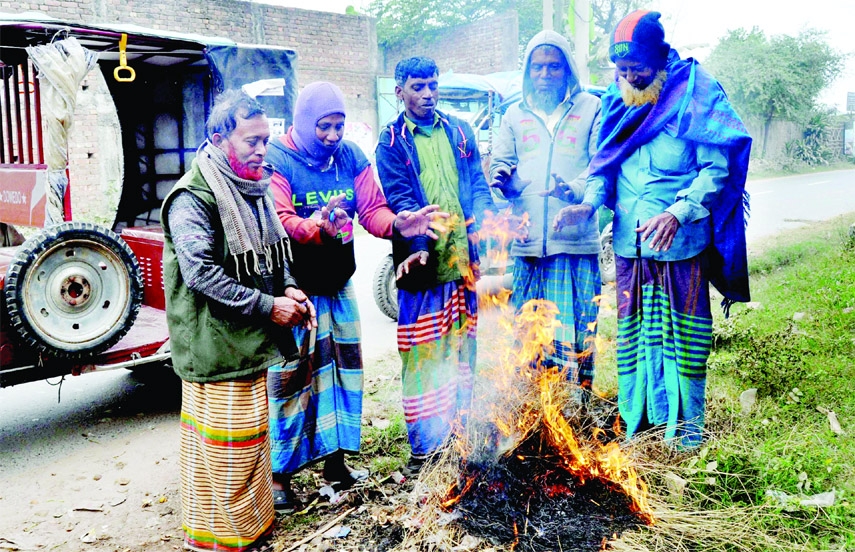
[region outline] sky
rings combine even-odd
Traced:
[[[651,0],[646,8],[661,11],[667,39],[685,57],[692,55],[702,62],[711,47],[731,29],[759,27],[767,36],[784,34],[793,36],[808,28],[827,32],[826,39],[832,47],[840,52],[853,54],[841,76],[821,97],[821,102],[845,111],[847,91],[855,93],[855,0],[812,0],[800,4],[784,2],[777,0]],[[353,5],[359,10],[368,4],[368,0],[256,0],[279,5],[339,13],[344,13],[348,5]]]

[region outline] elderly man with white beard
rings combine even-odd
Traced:
[[[490,173],[493,187],[511,203],[514,215],[527,218],[529,230],[514,241],[510,252],[514,259],[512,297],[517,311],[529,300],[548,300],[556,305],[561,326],[557,328],[552,351],[540,361],[542,367],[556,367],[565,371],[570,382],[590,389],[594,370],[594,340],[598,308],[593,299],[600,294],[601,279],[597,257],[599,247],[598,220],[594,216],[576,225],[554,229],[551,222],[558,212],[569,203],[580,203],[584,192],[588,165],[595,152],[600,116],[600,99],[582,89],[567,39],[554,31],[546,30],[534,36],[527,46],[523,76],[523,99],[508,108],[494,144]]]
[[[725,313],[734,301],[749,301],[745,233],[749,199],[745,187],[751,139],[718,82],[692,59],[682,60],[665,40],[659,12],[633,11],[618,23],[611,37],[610,56],[616,66],[615,81],[603,96],[602,119],[597,153],[591,163],[583,203],[565,208],[553,221],[556,228],[588,219],[603,203],[616,212],[613,225],[617,275],[618,333],[617,355],[620,412],[628,438],[649,427],[663,427],[665,440],[676,448],[692,448],[701,444],[704,419],[706,365],[712,340],[709,282],[723,294]]]

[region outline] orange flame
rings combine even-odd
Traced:
[[[652,524],[654,520],[647,496],[647,486],[616,442],[605,443],[605,432],[592,430],[593,439],[582,439],[564,415],[562,408],[567,405],[569,385],[566,370],[548,369],[542,365],[543,360],[554,353],[556,330],[561,327],[555,303],[534,300],[525,304],[513,320],[503,322],[502,327],[508,334],[507,345],[501,348],[501,361],[484,370],[480,376],[483,381],[489,381],[492,394],[475,402],[483,407],[473,412],[473,416],[491,422],[499,434],[498,452],[505,454],[516,454],[514,447],[539,428],[545,439],[558,454],[559,466],[581,482],[596,479],[622,492],[630,499],[633,511],[647,523]],[[605,339],[602,344],[596,343],[596,349],[602,352]]]
[[[443,509],[448,509],[459,501],[468,491],[472,486],[475,480],[475,477],[467,477],[462,489],[458,484],[451,485],[446,494],[446,499],[440,504]]]
[[[596,440],[590,443],[580,443],[574,431],[562,413],[561,407],[556,401],[552,386],[565,384],[563,375],[556,371],[545,371],[539,379],[544,424],[547,429],[546,436],[554,448],[560,452],[561,460],[560,465],[582,481],[594,478],[616,485],[631,499],[634,511],[648,523],[653,523],[652,511],[647,499],[647,485],[639,476],[616,442],[612,442],[602,445]]]

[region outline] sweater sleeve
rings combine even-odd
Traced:
[[[356,207],[359,223],[371,234],[380,238],[391,238],[393,234],[394,223],[396,215],[390,208],[375,178],[372,167],[368,165],[356,178],[354,182],[354,188],[356,200]]]
[[[516,141],[511,122],[511,117],[503,117],[498,130],[495,135],[492,152],[490,168],[490,176],[492,180],[496,179],[497,175],[501,169],[509,170],[510,167],[518,164],[518,156],[516,146]],[[505,199],[512,199],[504,193],[502,188],[494,188],[499,196]],[[512,196],[518,197],[519,193]]]
[[[260,315],[269,318],[273,305],[273,297],[258,290],[244,286],[226,273],[223,267],[215,263],[213,254],[215,241],[209,212],[198,198],[188,191],[177,195],[172,202],[167,215],[172,233],[172,238],[181,275],[189,289],[245,316]]]
[[[322,238],[320,229],[314,221],[300,217],[296,212],[293,204],[291,184],[280,172],[274,172],[271,183],[276,211],[279,218],[289,237],[299,243],[321,245]]]

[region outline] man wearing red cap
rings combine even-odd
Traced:
[[[745,237],[748,201],[745,185],[751,139],[718,82],[691,59],[682,60],[665,40],[659,12],[635,11],[620,21],[611,36],[610,57],[616,66],[615,80],[602,98],[602,116],[598,151],[591,163],[583,203],[563,209],[553,222],[558,228],[591,216],[603,203],[614,210],[614,243],[617,269],[619,409],[629,437],[651,426],[664,427],[665,440],[679,447],[697,447],[702,440],[706,364],[712,341],[712,321],[708,284],[712,283],[724,296],[725,313],[734,301],[749,301]]]

